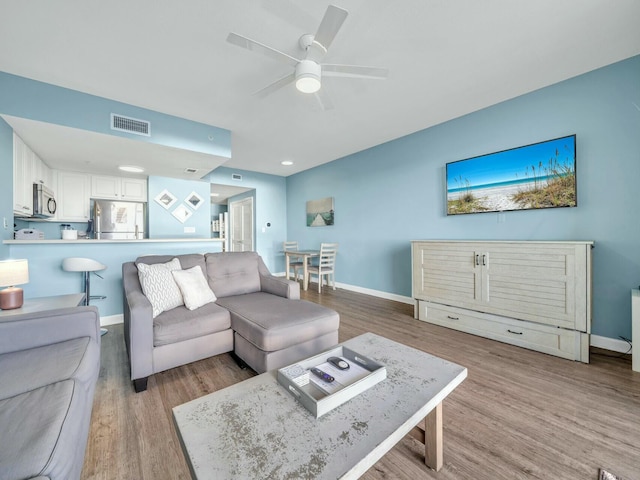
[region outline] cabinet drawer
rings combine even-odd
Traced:
[[[507,318],[429,302],[419,301],[418,307],[419,309],[418,318],[423,321],[477,335],[534,350],[574,360],[581,360],[580,333],[575,331]]]

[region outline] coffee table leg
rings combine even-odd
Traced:
[[[442,417],[442,403],[439,403],[425,418],[425,464],[438,472],[443,466],[443,440]]]

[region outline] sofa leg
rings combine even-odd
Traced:
[[[133,380],[135,392],[137,393],[148,390],[147,389],[148,377],[144,377],[146,378],[135,379]]]
[[[241,359],[235,352],[230,352],[232,357],[239,367],[243,370],[244,370],[248,368],[248,364]]]

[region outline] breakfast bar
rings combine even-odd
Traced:
[[[4,244],[9,246],[11,258],[27,259],[29,266],[29,283],[22,285],[25,299],[37,297],[78,293],[83,292],[83,283],[82,276],[73,272],[65,272],[62,268],[62,260],[69,257],[84,257],[93,259],[105,265],[106,269],[98,272],[101,278],[93,277],[91,283],[91,293],[107,297],[102,300],[93,300],[92,304],[99,308],[102,326],[122,322],[123,301],[122,292],[122,264],[144,255],[177,255],[189,253],[207,253],[223,251],[221,239],[195,238],[168,238],[164,239],[94,240],[90,239],[68,240],[57,239],[47,240],[4,240]]]

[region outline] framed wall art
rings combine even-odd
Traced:
[[[179,205],[176,209],[172,211],[172,215],[182,223],[184,223],[187,219],[193,215],[193,212],[183,204]]]
[[[334,197],[329,197],[321,199],[306,201],[306,221],[307,226],[312,227],[327,226],[334,225]]]
[[[154,199],[154,200],[164,208],[168,210],[172,206],[173,206],[177,199],[172,193],[165,189],[158,194]]]
[[[186,204],[188,205],[195,210],[197,210],[204,202],[203,198],[197,193],[193,190],[187,197],[185,200]]]

